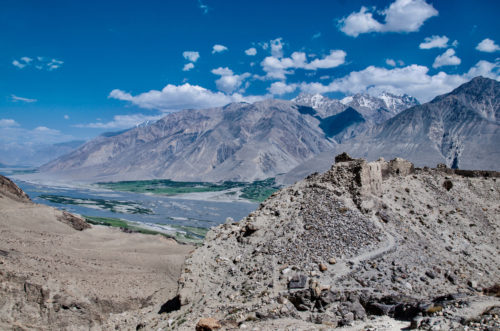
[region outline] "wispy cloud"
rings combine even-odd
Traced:
[[[396,65],[396,61],[393,59],[392,59],[389,58],[385,60],[385,63],[390,66],[395,67]]]
[[[354,12],[339,21],[339,27],[341,31],[350,36],[355,37],[363,33],[378,32],[411,32],[418,31],[425,21],[430,18],[438,15],[438,11],[430,4],[423,0],[396,0],[386,9],[380,12],[384,17],[384,22],[380,22],[373,17],[373,13],[376,9],[362,6],[359,12]]]
[[[52,71],[61,67],[64,62],[54,58],[50,59],[40,56],[35,57],[37,58],[32,58],[24,56],[19,59],[12,60],[12,65],[20,69],[22,69],[31,66],[39,70],[43,70]]]
[[[188,71],[194,68],[195,67],[193,63],[190,62],[190,63],[185,64],[182,70],[184,71]]]
[[[46,67],[48,71],[51,71],[60,68],[64,62],[56,59],[52,59],[47,63],[45,67]]]
[[[145,122],[152,121],[156,121],[160,119],[164,116],[166,116],[162,114],[156,115],[132,114],[134,115],[118,115],[114,116],[112,121],[106,122],[98,122],[83,124],[78,124],[74,127],[84,128],[107,129],[126,129],[134,127]]]
[[[312,39],[316,39],[321,37],[322,33],[321,35],[321,32],[319,32],[315,33],[312,37]]]
[[[203,14],[207,14],[209,10],[209,7],[207,5],[203,4],[204,3],[200,0],[198,0],[198,4],[200,9],[202,10]]]
[[[11,127],[16,127],[20,125],[15,121],[16,120],[11,119],[0,119],[0,127],[4,128]]]
[[[22,147],[39,145],[44,144],[49,144],[72,140],[75,138],[70,135],[64,134],[58,130],[49,128],[45,126],[39,126],[33,129],[22,128],[17,122],[11,119],[0,119],[0,127],[3,127],[0,131],[0,150],[9,148],[9,146],[18,146]]]
[[[27,66],[28,66],[31,61],[31,59],[27,57],[24,57],[19,60],[13,60],[12,63],[15,67],[22,69]],[[29,59],[29,61],[23,60],[25,59]]]
[[[37,101],[37,99],[26,98],[17,96],[13,94],[11,94],[11,100],[14,102],[21,102],[32,103]]]

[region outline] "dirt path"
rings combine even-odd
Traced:
[[[345,276],[358,267],[360,263],[369,260],[375,259],[391,252],[395,250],[397,246],[396,240],[393,235],[386,231],[377,219],[372,222],[385,234],[386,238],[385,245],[382,246],[370,251],[365,252],[359,255],[349,259],[341,261],[337,261],[337,263],[331,267],[331,270],[334,275],[332,284],[337,284],[339,283],[335,281]],[[331,287],[339,289],[342,287],[337,287],[334,285]]]

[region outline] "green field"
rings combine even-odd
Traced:
[[[221,183],[195,182],[180,182],[164,179],[147,180],[137,181],[103,182],[97,183],[100,187],[117,191],[123,191],[139,193],[145,193],[158,194],[172,196],[180,194],[192,193],[224,191],[232,189],[239,189],[241,193],[240,197],[246,199],[256,202],[262,202],[274,192],[279,189],[275,182],[275,178],[270,178],[260,181],[255,181],[250,183],[226,181]],[[235,195],[235,192],[231,191],[227,195]]]
[[[198,244],[202,243],[205,236],[209,229],[203,228],[186,226],[168,225],[177,230],[171,233],[167,233],[142,227],[136,223],[129,222],[123,219],[106,217],[84,216],[87,222],[94,225],[100,225],[113,227],[117,227],[122,229],[126,229],[131,231],[145,234],[156,235],[160,234],[168,238],[172,238],[182,243]]]
[[[38,197],[40,198],[58,204],[77,205],[84,206],[90,208],[110,211],[115,213],[136,214],[153,214],[153,211],[151,209],[145,208],[135,202],[111,200],[99,199],[77,198],[58,195],[49,195],[43,194]]]
[[[255,181],[248,184],[242,188],[240,197],[256,202],[261,202],[267,199],[271,195],[279,189],[279,187],[276,183],[274,178],[270,178],[260,181]]]
[[[157,179],[153,180],[131,181],[109,182],[101,182],[96,184],[101,187],[118,191],[124,191],[140,193],[148,193],[168,195],[174,195],[188,193],[208,192],[217,191],[222,191],[243,186],[243,183],[231,182],[225,182],[218,184],[202,182],[179,182],[168,180]]]

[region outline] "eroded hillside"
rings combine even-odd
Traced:
[[[110,314],[130,314],[139,309],[159,310],[164,296],[174,295],[182,264],[192,246],[178,244],[161,236],[125,233],[117,229],[89,225],[82,218],[54,208],[33,203],[23,191],[7,178],[0,176],[0,330],[102,330]],[[134,330],[137,324],[130,317],[126,327]]]

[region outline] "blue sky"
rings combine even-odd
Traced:
[[[222,105],[234,101],[252,101],[271,97],[289,99],[301,92],[318,93],[339,97],[359,92],[375,94],[385,91],[411,94],[423,102],[448,91],[477,75],[499,79],[500,51],[499,1],[454,1],[406,0],[384,1],[217,1],[213,0],[153,1],[40,1],[3,0],[0,6],[0,151],[78,139],[89,139],[105,131],[117,131],[182,108],[203,108]]]

